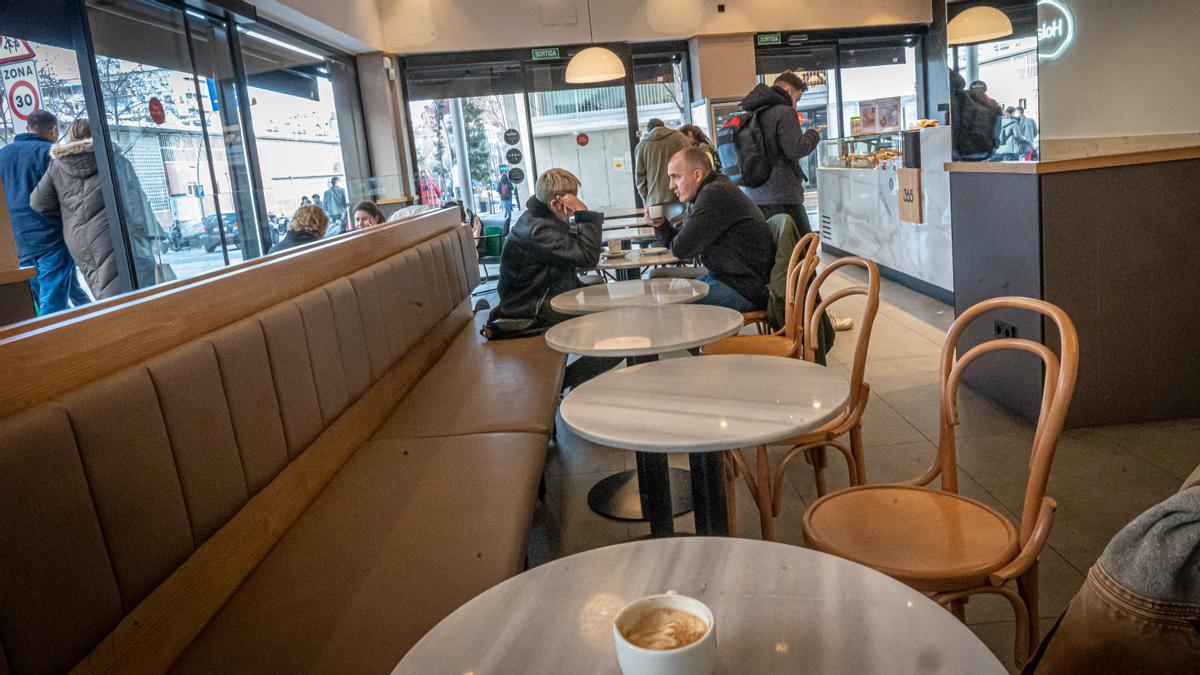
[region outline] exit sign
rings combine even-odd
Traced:
[[[777,45],[781,45],[781,34],[777,32],[775,33],[764,33],[756,35],[756,43],[758,46]]]
[[[532,49],[532,58],[534,61],[547,60],[554,60],[560,58],[560,51],[558,47],[548,47],[544,48],[536,48]]]

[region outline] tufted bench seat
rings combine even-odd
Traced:
[[[479,279],[473,242],[452,211],[439,211],[234,266],[229,273],[64,318],[63,322],[0,341],[0,542],[0,673],[109,672],[386,672],[440,618],[478,593],[520,571],[565,360],[537,338],[488,344],[478,336],[467,296]]]

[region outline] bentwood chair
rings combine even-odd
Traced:
[[[770,446],[784,446],[788,448],[776,469],[772,471],[767,446],[757,446],[754,470],[741,450],[728,451],[735,469],[729,473],[742,475],[759,511],[762,536],[765,540],[775,540],[774,520],[781,512],[784,474],[795,459],[802,456],[814,467],[814,478],[819,496],[826,493],[825,469],[827,465],[826,447],[834,447],[842,453],[847,463],[850,486],[865,485],[866,473],[861,424],[870,396],[870,388],[863,378],[873,324],[878,311],[880,279],[878,268],[874,262],[855,256],[840,258],[825,268],[808,288],[804,297],[803,312],[804,322],[802,355],[805,360],[815,362],[819,345],[819,323],[829,306],[844,298],[856,295],[865,296],[849,384],[850,396],[847,405],[834,419],[818,428],[795,437],[772,442]],[[818,302],[820,288],[836,270],[850,266],[862,267],[866,272],[866,284],[841,288]],[[838,439],[848,434],[848,444]]]
[[[804,537],[809,547],[867,565],[932,596],[963,620],[968,596],[980,593],[997,593],[1008,600],[1016,615],[1016,661],[1019,667],[1032,655],[1038,637],[1038,559],[1050,531],[1056,502],[1045,494],[1052,461],[1075,386],[1078,363],[1078,341],[1070,318],[1054,304],[1029,298],[998,297],[974,305],[953,323],[941,354],[940,434],[936,459],[926,473],[900,484],[851,487],[820,498],[807,509],[803,522]],[[1043,398],[1033,441],[1019,530],[998,510],[957,494],[955,426],[959,423],[956,398],[964,369],[985,353],[1006,349],[1028,351],[1041,359],[1045,369]],[[986,313],[1006,307],[1036,311],[1055,324],[1059,337],[1059,355],[1044,344],[1021,338],[992,339],[955,356],[956,344],[970,323]],[[929,485],[941,476],[940,490]]]
[[[812,277],[819,262],[817,255],[820,243],[816,234],[810,233],[801,237],[792,251],[788,264],[786,281],[784,325],[774,333],[754,335],[736,335],[702,347],[700,352],[705,355],[720,354],[755,354],[801,358],[804,329],[802,302],[808,282]],[[746,324],[766,321],[765,313],[760,317],[755,313],[744,314]]]

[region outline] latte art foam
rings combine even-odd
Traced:
[[[680,648],[693,643],[702,638],[708,630],[706,623],[699,617],[689,612],[672,608],[660,607],[651,610],[642,615],[637,623],[627,632],[621,632],[631,644],[645,649],[668,650]]]

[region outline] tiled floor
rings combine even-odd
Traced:
[[[1200,420],[1070,430],[1064,434],[1056,455],[1048,492],[1060,504],[1041,564],[1041,630],[1045,633],[1080,586],[1087,571],[1113,534],[1141,511],[1172,494],[1200,461]],[[863,423],[870,483],[913,477],[929,466],[937,438],[937,360],[945,331],[953,320],[952,308],[885,280],[879,313],[872,332],[866,376],[873,392]],[[596,481],[614,471],[633,467],[633,453],[596,446],[573,435],[560,422],[557,443],[551,447],[547,472],[548,495],[538,511],[530,546],[530,560],[535,564],[591,548],[617,543],[648,534],[648,525],[609,520],[593,513],[586,504],[586,492]],[[1032,436],[1032,426],[964,386],[960,396],[959,456],[961,493],[999,508],[1016,521],[1025,485],[1025,466]],[[1012,667],[1014,622],[1008,603],[997,596],[976,596],[967,607],[967,623],[1004,663]],[[782,514],[777,521],[777,539],[801,545],[801,514],[816,495],[808,465],[800,463],[789,473]],[[738,486],[737,536],[759,536],[756,511],[744,486]],[[830,367],[848,369],[858,334],[857,329],[838,335]],[[831,490],[844,486],[848,480],[835,452],[828,472]],[[840,316],[858,317],[863,301],[851,297],[834,308]],[[691,531],[691,514],[676,519],[677,530]],[[838,274],[829,283],[850,284],[852,277]],[[674,457],[672,461],[686,467],[686,458]]]

